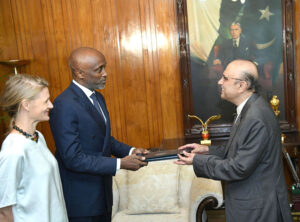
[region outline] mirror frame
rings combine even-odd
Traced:
[[[280,126],[283,132],[293,132],[297,131],[296,116],[296,100],[295,93],[296,89],[295,70],[295,64],[294,23],[294,9],[293,0],[281,0],[282,4],[282,29],[283,53],[284,81],[285,119],[280,122]],[[200,134],[192,134],[192,128],[196,126],[188,116],[193,114],[193,101],[192,88],[190,64],[189,31],[188,33],[187,1],[188,0],[175,0],[176,2],[177,21],[180,61],[179,59],[180,66],[181,80],[183,113],[184,117],[183,119],[184,123],[184,137],[200,137]],[[212,124],[208,127],[211,137],[227,137],[230,133],[231,124]]]

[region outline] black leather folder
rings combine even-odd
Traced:
[[[149,162],[153,161],[157,161],[173,159],[178,159],[177,153],[178,155],[179,151],[176,149],[172,149],[174,150],[163,150],[151,152],[144,155],[146,159],[145,161]]]

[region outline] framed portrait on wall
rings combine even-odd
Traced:
[[[210,131],[212,135],[219,136],[228,135],[236,110],[234,105],[220,98],[220,88],[217,84],[229,62],[238,59],[246,59],[254,62],[257,66],[259,74],[259,81],[261,88],[259,93],[269,102],[275,94],[280,102],[279,108],[280,112],[279,119],[282,129],[288,131],[295,131],[295,95],[293,31],[293,4],[291,0],[177,0],[177,13],[180,49],[180,64],[182,80],[183,104],[185,135],[199,134],[202,128],[194,119],[189,119],[187,115],[196,115],[204,121],[211,116],[221,114],[221,118],[210,125]]]

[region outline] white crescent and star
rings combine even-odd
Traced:
[[[261,50],[266,48],[270,46],[275,42],[276,38],[275,36],[271,41],[264,43],[259,44],[258,42],[256,45],[257,49]]]
[[[274,13],[270,12],[269,7],[270,6],[266,6],[266,7],[265,9],[261,9],[259,10],[261,13],[261,15],[259,19],[260,20],[264,19],[264,18],[268,21],[270,20],[270,16],[274,15]]]
[[[261,14],[260,18],[259,19],[259,20],[266,19],[269,23],[270,19],[270,16],[272,16],[275,14],[271,12],[270,11],[269,6],[265,6],[267,7],[264,9],[259,9],[259,10]],[[257,43],[256,45],[259,50],[264,49],[269,47],[275,42],[276,38],[275,36],[271,41],[264,43],[260,43],[262,44]]]

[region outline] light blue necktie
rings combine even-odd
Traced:
[[[106,118],[103,112],[97,99],[95,93],[92,93],[90,97],[93,101],[93,104],[95,108],[96,108],[99,113],[103,118],[106,124]]]

